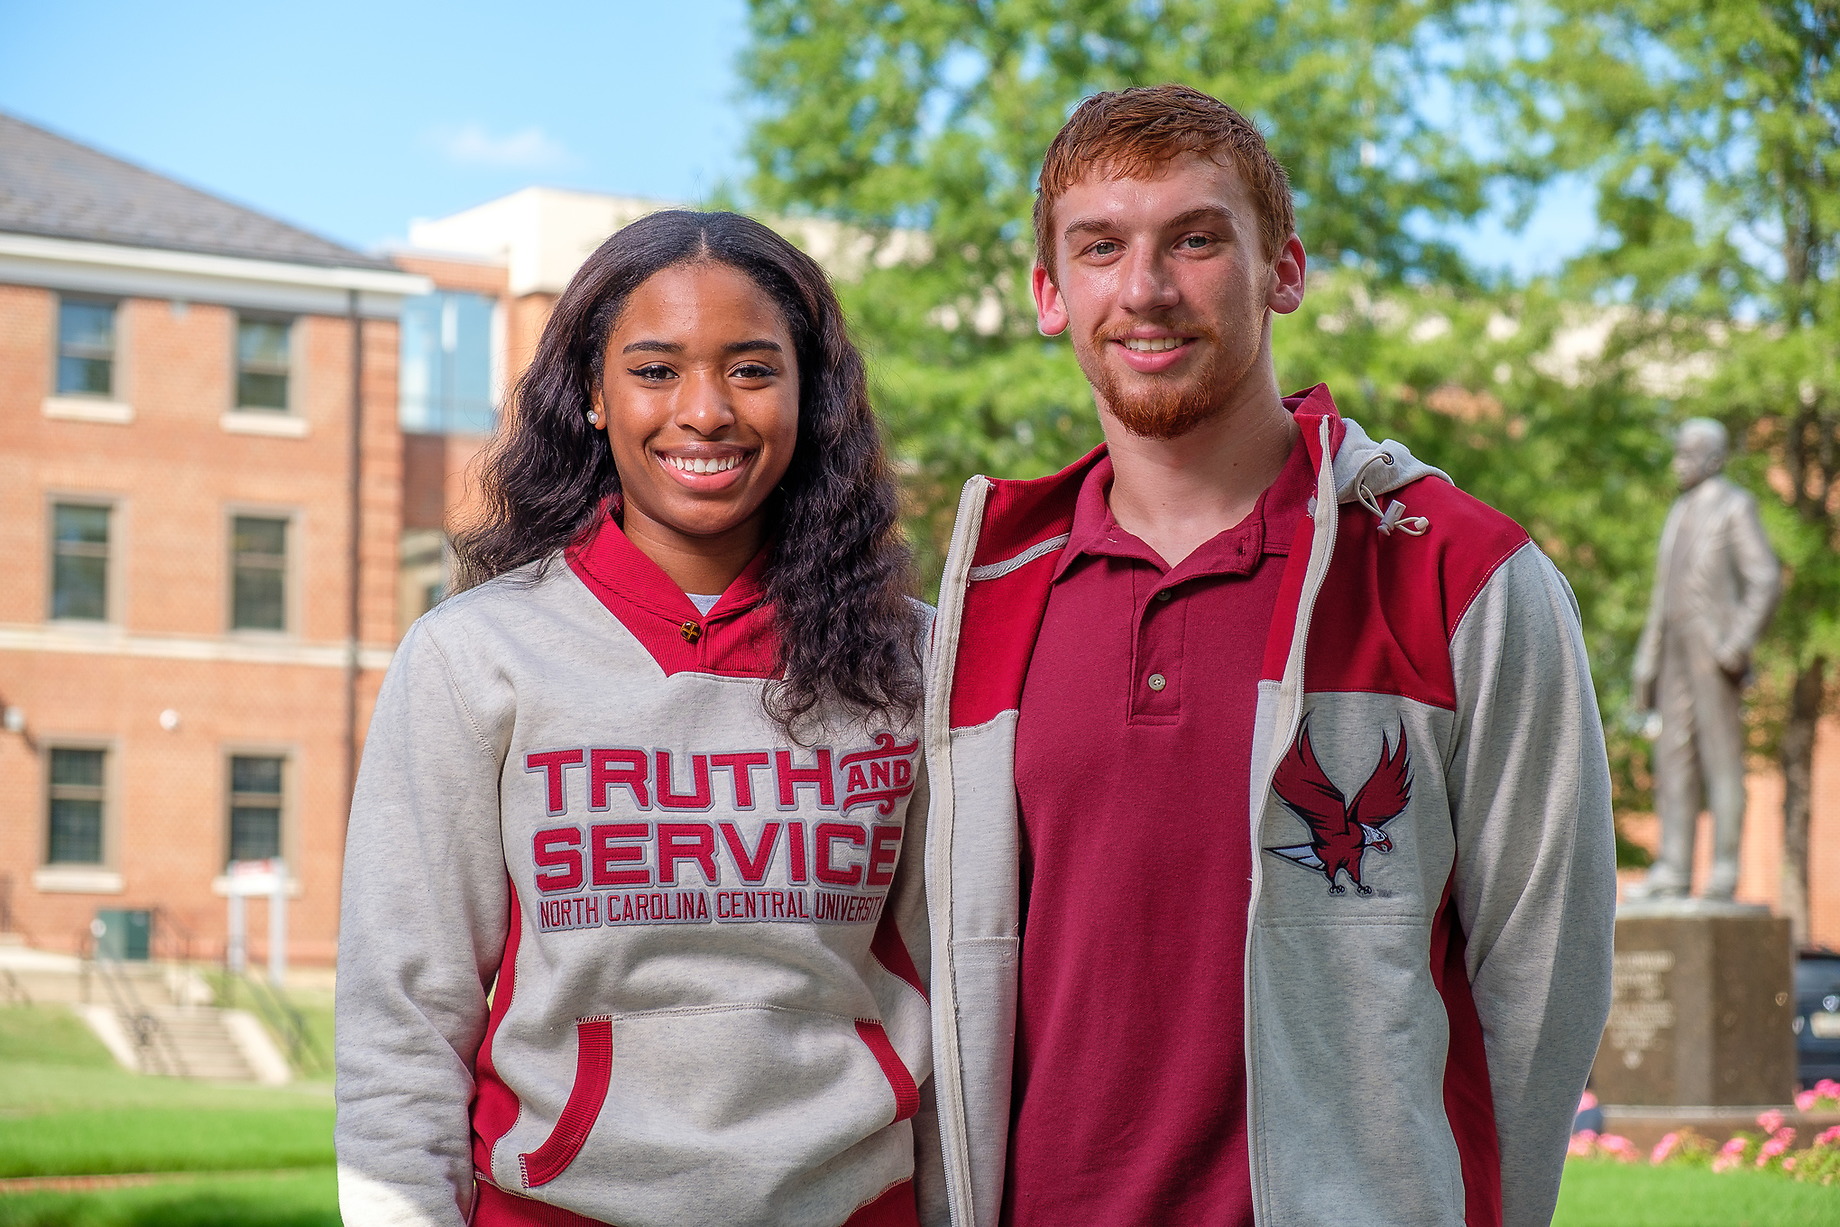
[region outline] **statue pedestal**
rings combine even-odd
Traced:
[[[1795,1076],[1793,966],[1788,924],[1762,908],[1685,900],[1626,905],[1618,910],[1614,937],[1613,1005],[1592,1074],[1594,1091],[1605,1105],[1741,1106],[1758,1108],[1791,1102]]]

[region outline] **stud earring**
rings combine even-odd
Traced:
[[[586,415],[587,419],[591,426],[598,427],[601,419],[600,414],[597,410],[589,410]]]

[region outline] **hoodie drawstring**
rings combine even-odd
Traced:
[[[1425,516],[1406,516],[1403,502],[1395,497],[1383,510],[1375,495],[1365,483],[1365,474],[1376,462],[1391,466],[1395,463],[1390,452],[1380,451],[1370,456],[1362,463],[1355,477],[1355,491],[1358,501],[1381,521],[1378,526],[1380,533],[1389,535],[1396,529],[1412,536],[1422,536],[1429,530],[1430,522]]]

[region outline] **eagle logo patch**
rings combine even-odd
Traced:
[[[1307,717],[1296,741],[1275,772],[1272,787],[1286,808],[1309,828],[1310,843],[1264,849],[1286,860],[1325,875],[1332,895],[1346,894],[1337,876],[1344,873],[1360,895],[1372,895],[1372,888],[1361,881],[1362,860],[1368,849],[1388,854],[1394,845],[1383,828],[1409,804],[1412,779],[1406,735],[1401,721],[1396,742],[1390,748],[1384,733],[1378,764],[1349,802],[1319,764],[1311,744]]]

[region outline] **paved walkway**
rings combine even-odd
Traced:
[[[316,1167],[215,1172],[192,1171],[178,1172],[0,1178],[0,1196],[12,1194],[84,1192],[208,1181],[213,1182],[285,1178],[322,1170]]]

